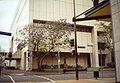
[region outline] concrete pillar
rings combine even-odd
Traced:
[[[93,67],[93,53],[90,53],[90,59],[91,67]]]
[[[28,62],[29,58],[29,52],[27,50],[26,55],[26,71],[30,70],[29,69],[29,60]]]
[[[29,57],[29,62],[28,63],[29,67],[29,71],[33,70],[32,69],[32,62],[33,56],[31,54]]]
[[[92,59],[91,63],[92,61],[91,66],[94,67],[99,67],[99,63],[98,54],[98,47],[97,34],[97,29],[94,27],[92,30],[92,38],[93,48],[93,52],[91,60]]]
[[[31,52],[27,51],[26,62],[26,69],[27,71],[31,71],[32,69],[32,57]]]
[[[112,22],[113,26],[113,31],[114,43],[113,41],[114,45],[115,58],[116,70],[116,82],[119,83],[120,83],[120,0],[110,0],[111,5],[110,3],[111,7],[110,5],[111,9]]]

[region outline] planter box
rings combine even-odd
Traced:
[[[87,71],[99,71],[101,69],[98,67],[90,67],[92,68],[87,68]]]

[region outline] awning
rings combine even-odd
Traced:
[[[78,15],[74,18],[73,17],[73,21],[80,21],[93,20],[100,20],[111,21],[111,14],[110,5],[110,1],[108,0],[104,0],[104,1],[100,3],[96,6],[91,8],[84,12]],[[81,15],[85,15],[85,17],[81,18],[80,17]]]

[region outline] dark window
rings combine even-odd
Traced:
[[[77,29],[77,31],[84,32],[91,32],[93,27],[92,26],[80,25],[76,25]],[[35,19],[34,18],[33,23],[39,23],[44,24],[48,22],[53,22],[51,21],[39,20]],[[72,27],[73,27],[71,30],[71,31],[75,31],[74,30],[74,25],[72,24],[69,25]]]
[[[104,34],[104,32],[102,31],[97,31],[97,36],[100,36]]]
[[[96,6],[98,5],[99,1],[100,0],[93,0],[93,5]]]
[[[26,56],[26,52],[24,52],[24,56]]]
[[[70,46],[73,47],[74,45],[74,39],[70,39]]]
[[[77,27],[77,31],[84,32],[91,32],[91,28],[85,27]]]
[[[28,57],[30,57],[30,53],[28,53]]]
[[[100,55],[99,53],[99,66],[105,66],[105,54]]]
[[[88,66],[86,67],[91,67],[90,55],[91,54],[87,54],[87,64]]]
[[[98,42],[98,49],[106,50],[105,49],[105,45],[107,44]]]

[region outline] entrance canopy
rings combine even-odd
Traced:
[[[73,16],[73,21],[81,21],[92,20],[96,20],[107,21],[111,21],[111,14],[110,5],[110,1],[109,0],[105,0],[103,1],[97,5],[80,14],[75,17],[75,19]],[[85,17],[80,18],[80,16],[81,16],[84,15]]]

